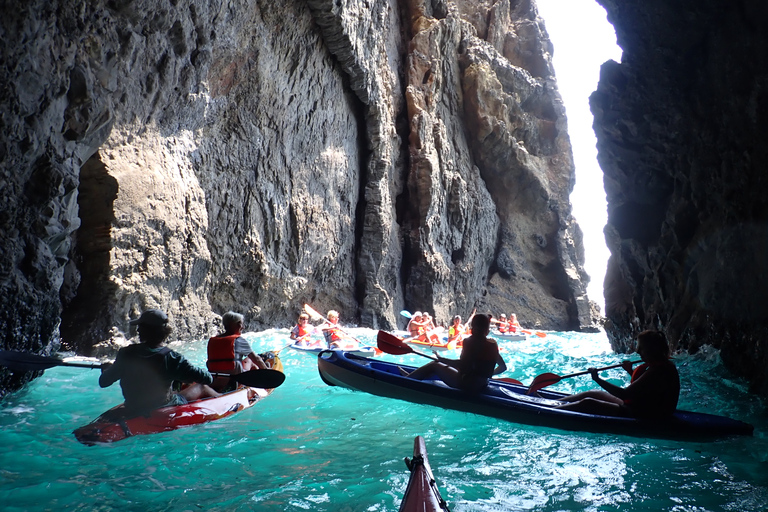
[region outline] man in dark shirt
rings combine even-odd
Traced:
[[[172,331],[165,312],[155,309],[148,309],[138,319],[131,321],[131,325],[136,325],[141,343],[120,349],[113,364],[104,364],[101,369],[102,373],[99,379],[99,386],[107,387],[119,380],[127,409],[139,411],[144,411],[164,406],[181,405],[200,398],[220,396],[209,385],[213,382],[213,378],[207,370],[193,366],[184,356],[162,345]],[[172,382],[194,383],[178,393],[172,391]]]

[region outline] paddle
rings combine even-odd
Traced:
[[[394,355],[415,354],[436,361],[437,358],[428,355],[417,351],[405,343],[405,341],[390,333],[379,330],[377,337],[377,345],[380,350],[386,353]]]
[[[212,373],[212,375],[225,377],[229,377],[236,382],[245,386],[257,388],[268,389],[276,388],[283,384],[286,378],[284,373],[273,369],[257,369],[238,374]]]
[[[63,366],[96,369],[101,368],[104,363],[82,363],[66,361],[58,358],[43,356],[35,354],[20,352],[0,350],[0,364],[16,371],[40,371],[59,366]],[[212,375],[218,375],[230,377],[237,382],[246,386],[266,389],[279,387],[284,381],[286,376],[281,372],[276,370],[267,369],[265,370],[254,370],[235,375],[217,373]]]
[[[411,318],[412,320],[413,316],[410,312],[406,310],[402,310],[401,312],[400,310],[400,315],[410,320]]]
[[[13,351],[0,350],[0,365],[5,366],[16,371],[40,371],[57,366],[65,366],[87,368],[101,368],[102,363],[85,363],[71,362],[56,358],[43,356],[29,353]]]
[[[437,361],[438,359],[415,350],[398,337],[390,333],[379,330],[377,337],[377,344],[379,349],[386,353],[394,355],[415,354]],[[499,379],[492,379],[519,385],[523,385],[520,381],[510,378],[501,378]]]
[[[544,373],[535,377],[531,383],[526,393],[529,395],[543,388],[554,384],[563,379],[569,378],[582,375],[589,374],[589,370],[579,372],[563,376],[561,376],[551,373]],[[623,363],[595,369],[598,371],[622,367]],[[643,361],[631,361],[633,365]]]

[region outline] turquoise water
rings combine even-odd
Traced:
[[[411,455],[414,436],[423,435],[438,486],[453,511],[720,511],[768,511],[768,423],[763,405],[722,368],[716,353],[677,358],[683,384],[680,408],[727,415],[756,425],[755,436],[704,443],[679,442],[536,428],[474,415],[381,398],[325,385],[318,376],[315,357],[285,349],[280,353],[288,377],[284,385],[254,407],[219,422],[93,447],[81,446],[70,433],[122,400],[118,385],[103,390],[98,387],[98,370],[54,367],[22,391],[6,399],[0,407],[0,501],[5,511],[307,511],[397,511],[409,475],[402,458]],[[623,358],[611,352],[604,334],[548,333],[548,337],[501,343],[510,370],[504,375],[526,382],[547,370],[561,375],[619,362]],[[257,351],[276,350],[287,344],[287,329],[247,335]],[[589,375],[563,380],[551,389],[570,392],[593,388]],[[171,345],[197,363],[204,362],[204,342]],[[418,356],[384,356],[415,366],[426,361]],[[376,332],[357,328],[355,334],[372,343]],[[602,374],[624,384],[621,369]]]

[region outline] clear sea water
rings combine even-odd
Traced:
[[[402,458],[411,456],[414,436],[423,435],[439,489],[453,511],[640,511],[699,512],[714,511],[763,512],[768,510],[768,424],[764,405],[723,369],[716,352],[676,358],[683,383],[680,408],[726,415],[755,424],[755,435],[709,442],[681,442],[573,432],[520,425],[490,418],[387,399],[325,385],[318,376],[315,357],[287,349],[280,352],[287,376],[285,384],[253,408],[220,421],[161,434],[134,437],[114,444],[88,447],[77,443],[71,432],[122,400],[118,384],[103,390],[97,386],[99,371],[58,366],[0,404],[0,509],[10,511],[397,511],[409,475]],[[510,370],[504,375],[528,382],[539,373],[550,371],[561,375],[619,362],[625,357],[612,353],[604,334],[550,333],[544,338],[501,343]],[[287,329],[248,334],[256,351],[277,350],[287,343]],[[170,344],[198,364],[204,363],[204,341]],[[589,375],[564,380],[550,389],[571,392],[594,388]],[[416,366],[427,360],[416,356],[383,356]],[[375,330],[353,329],[360,340],[374,342]],[[621,385],[626,382],[621,369],[603,372]]]

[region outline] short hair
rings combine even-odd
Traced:
[[[458,320],[461,321],[461,316],[459,315],[457,315],[453,317],[453,321],[454,321]]]
[[[483,314],[476,314],[472,319],[471,326],[473,335],[477,333],[482,333],[484,334],[488,332],[490,328],[490,316]]]
[[[327,314],[327,317],[334,317],[338,318],[339,316],[339,312],[335,310],[329,310]]]
[[[648,359],[658,361],[668,359],[670,354],[669,344],[666,336],[663,332],[654,330],[646,330],[637,335],[638,344],[642,343]]]
[[[236,324],[244,322],[244,315],[231,311],[229,311],[222,316],[222,323],[225,329],[228,330]]]

